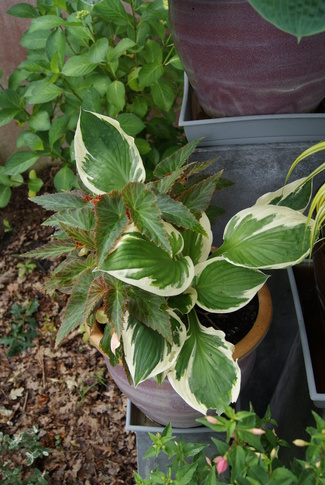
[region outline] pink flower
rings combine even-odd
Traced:
[[[227,470],[228,466],[228,462],[226,458],[221,456],[216,456],[213,461],[217,464],[217,468],[218,474],[222,474],[223,473]]]
[[[257,436],[260,436],[266,433],[265,432],[263,429],[259,428],[253,428],[249,430],[251,433]]]

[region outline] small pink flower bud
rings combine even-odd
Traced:
[[[257,436],[260,436],[266,433],[265,432],[263,429],[259,428],[253,428],[249,430],[251,433]]]
[[[215,417],[211,416],[206,416],[206,420],[211,424],[219,424],[219,422]]]
[[[112,336],[110,345],[112,353],[115,355],[116,349],[120,346],[120,342],[116,333],[115,331]]]
[[[309,444],[305,441],[301,439],[297,439],[293,441],[293,444],[298,447],[304,447],[308,445]]]
[[[273,448],[270,454],[271,459],[273,459],[277,457],[277,450],[274,448]]]
[[[206,461],[209,466],[211,466],[211,462],[210,458],[206,456]]]
[[[216,457],[216,459],[214,459],[214,462],[217,463],[217,467],[218,474],[222,474],[223,473],[227,470],[228,466],[228,463],[226,458],[222,457]],[[218,459],[217,461],[215,460]]]

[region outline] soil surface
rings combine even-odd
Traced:
[[[47,473],[47,484],[134,484],[133,472],[136,468],[136,454],[135,433],[125,431],[126,399],[111,380],[102,357],[97,350],[84,340],[84,335],[75,330],[57,349],[54,342],[57,330],[60,324],[60,314],[65,303],[65,297],[52,299],[44,292],[44,279],[55,265],[49,261],[32,261],[37,267],[29,266],[22,254],[46,242],[50,237],[51,229],[40,225],[50,214],[28,200],[26,187],[15,190],[9,205],[0,211],[0,339],[7,338],[17,344],[19,338],[26,343],[26,332],[36,325],[38,336],[31,341],[31,346],[13,356],[9,356],[14,347],[0,344],[0,431],[11,436],[38,425],[41,444],[49,448],[49,456],[37,460],[33,466]],[[0,457],[0,461],[8,459],[13,462],[13,467],[23,465],[23,478],[27,477],[32,467],[27,468],[25,456],[12,451],[5,456]],[[26,317],[25,307],[33,302],[38,307],[30,317]],[[11,314],[18,304],[21,308],[21,317]],[[34,324],[26,320],[36,319]],[[46,185],[42,192],[48,191]]]

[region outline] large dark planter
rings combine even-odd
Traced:
[[[299,44],[295,37],[281,31],[263,19],[250,5],[246,0],[169,0],[169,5],[171,28],[176,48],[192,86],[204,111],[211,117],[283,113],[313,112],[322,100],[325,94],[325,33],[303,38]]]
[[[200,426],[195,420],[203,415],[190,407],[174,390],[166,378],[160,387],[153,378],[141,383],[135,388],[129,382],[124,370],[120,365],[113,367],[110,365],[108,357],[103,353],[99,346],[103,333],[99,325],[95,324],[89,333],[89,327],[86,327],[92,342],[104,356],[107,367],[111,376],[119,388],[134,405],[154,422],[158,423],[165,426],[170,422],[174,428],[188,428]],[[248,379],[254,366],[256,354],[256,348],[263,339],[269,328],[272,316],[272,301],[268,287],[265,284],[262,289],[258,292],[259,308],[257,317],[254,325],[247,335],[239,342],[235,345],[234,358],[238,360],[241,371],[241,387],[244,386]]]

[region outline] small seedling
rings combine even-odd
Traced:
[[[3,220],[4,232],[7,233],[12,231],[12,228],[10,222],[6,219]]]
[[[106,382],[104,377],[102,376],[101,372],[97,373],[92,376],[96,379],[94,383],[89,386],[85,386],[85,385],[82,381],[80,387],[78,390],[80,398],[81,399],[79,404],[78,407],[82,404],[86,397],[86,396],[90,390],[94,387],[98,385],[102,386],[106,386]]]
[[[14,303],[10,311],[12,318],[10,323],[11,327],[10,334],[1,338],[0,340],[0,344],[10,347],[6,357],[11,357],[19,353],[21,353],[28,348],[34,346],[34,339],[39,336],[38,327],[34,314],[37,310],[39,306],[39,301],[35,298],[32,302],[28,302],[26,306],[19,305],[18,303]]]
[[[18,274],[20,278],[21,277],[25,276],[26,272],[27,274],[31,274],[33,271],[37,266],[37,265],[30,260],[27,260],[27,261],[19,263],[16,266],[19,270]]]
[[[0,432],[0,473],[2,477],[0,483],[4,485],[31,484],[47,484],[46,476],[46,472],[42,472],[33,466],[35,461],[49,455],[49,449],[43,447],[39,440],[38,427],[36,424],[33,428],[20,433],[12,438],[8,435]],[[31,467],[31,473],[29,473],[27,478],[23,479],[23,475],[26,467]],[[22,463],[18,465],[17,462]]]

